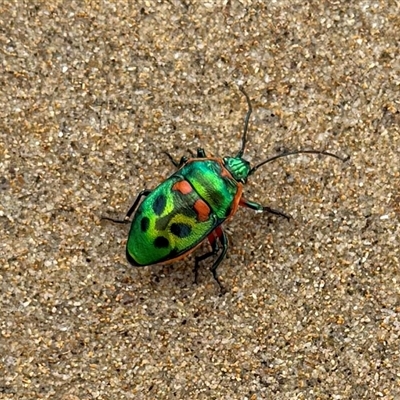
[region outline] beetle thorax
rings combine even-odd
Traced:
[[[239,157],[226,157],[222,159],[227,170],[231,173],[233,177],[236,181],[245,183],[249,174],[251,168],[249,162]]]

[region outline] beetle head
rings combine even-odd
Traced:
[[[231,174],[235,180],[242,183],[246,183],[251,169],[250,163],[247,161],[239,157],[224,157],[223,161],[226,168]]]

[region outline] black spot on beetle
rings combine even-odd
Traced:
[[[158,216],[160,216],[163,212],[165,208],[166,204],[166,197],[162,194],[160,194],[154,201],[152,206],[154,213]]]
[[[158,236],[154,241],[154,246],[158,248],[164,248],[169,247],[169,243],[168,239],[162,236]]]
[[[149,226],[149,224],[150,222],[148,217],[143,217],[141,220],[141,228],[142,232],[146,232],[148,230]]]
[[[184,238],[190,235],[191,231],[191,227],[189,225],[182,223],[172,223],[170,229],[171,233],[180,238]]]

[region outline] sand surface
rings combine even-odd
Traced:
[[[398,1],[174,1],[2,1],[0,10],[0,399],[57,399],[66,400],[119,399],[400,399],[400,220],[400,5]],[[209,155],[235,155],[240,146],[247,104],[237,85],[243,85],[251,98],[253,108],[245,157],[253,164],[284,150],[309,149],[326,150],[351,159],[344,163],[332,158],[307,155],[289,157],[261,167],[245,187],[245,197],[291,214],[291,221],[241,208],[226,228],[231,247],[218,272],[227,292],[221,296],[209,270],[212,259],[201,264],[198,284],[193,284],[194,255],[172,265],[134,268],[125,260],[125,245],[129,227],[99,220],[102,215],[122,218],[141,190],[154,188],[175,170],[162,151],[167,151],[177,159],[202,146]],[[206,242],[195,255],[210,250]]]

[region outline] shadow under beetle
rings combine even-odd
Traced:
[[[238,87],[247,99],[248,109],[245,120],[241,147],[236,156],[220,158],[207,156],[203,148],[197,148],[197,157],[191,158],[183,156],[177,163],[169,153],[165,153],[178,170],[152,190],[143,190],[139,194],[123,220],[119,220],[106,217],[101,218],[118,223],[129,223],[131,215],[134,213],[126,246],[126,255],[129,262],[136,267],[170,263],[177,261],[193,251],[207,238],[211,246],[211,251],[196,257],[194,269],[196,283],[198,271],[199,262],[213,256],[218,255],[211,267],[211,271],[221,290],[223,289],[217,274],[217,269],[227,253],[228,241],[221,225],[235,214],[239,206],[263,212],[268,212],[289,220],[290,216],[282,212],[249,200],[243,197],[243,186],[254,172],[262,166],[279,158],[297,154],[319,154],[333,157],[342,161],[348,160],[328,152],[313,150],[300,150],[287,152],[273,156],[252,167],[249,162],[242,158],[245,150],[249,120],[252,110],[250,99],[242,87]]]

